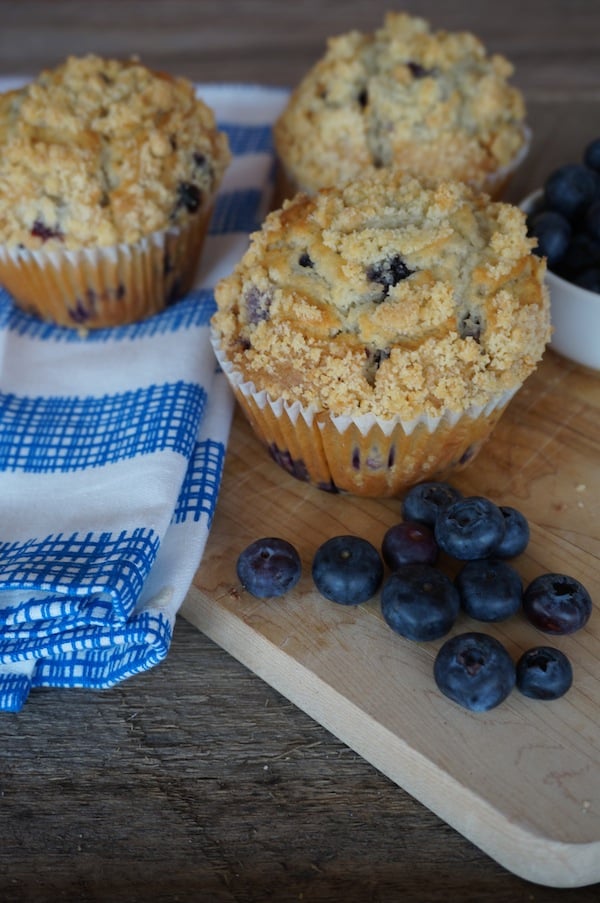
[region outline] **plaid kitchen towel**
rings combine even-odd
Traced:
[[[228,133],[233,159],[219,192],[194,291],[161,314],[135,325],[93,331],[85,337],[72,330],[48,325],[15,309],[8,294],[0,288],[0,710],[20,711],[32,686],[105,689],[160,662],[168,653],[175,617],[201,560],[217,500],[233,406],[231,393],[216,365],[209,341],[209,321],[215,305],[212,290],[217,280],[231,271],[267,212],[272,187],[273,163],[271,124],[285,102],[286,91],[259,86],[198,85],[198,93],[215,111],[220,127]],[[15,85],[0,82],[0,91]]]

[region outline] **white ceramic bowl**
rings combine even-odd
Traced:
[[[592,369],[600,370],[600,294],[579,287],[547,270],[546,280],[549,291],[551,304],[551,318],[553,329],[550,348],[567,358]],[[543,192],[539,190],[526,197],[519,205],[526,214],[532,211]]]

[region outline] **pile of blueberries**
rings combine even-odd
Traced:
[[[539,631],[556,636],[571,634],[585,626],[593,610],[590,594],[577,579],[560,573],[543,573],[524,587],[518,571],[508,562],[526,549],[530,534],[527,519],[514,507],[498,506],[484,496],[464,496],[448,483],[431,481],[418,484],[408,491],[402,503],[402,520],[386,530],[380,551],[359,535],[335,535],[318,547],[312,561],[312,580],[322,597],[342,605],[359,605],[373,598],[379,590],[383,618],[392,630],[407,639],[422,642],[438,640],[450,633],[461,611],[476,620],[489,623],[503,621],[520,611]],[[574,676],[570,660],[560,649],[544,644],[524,651],[516,664],[502,643],[486,632],[469,631],[452,636],[441,645],[434,662],[434,679],[441,693],[471,711],[487,711],[502,703],[516,686],[526,697],[549,700],[561,697],[570,687]],[[297,584],[301,575],[301,561],[295,546],[279,537],[262,537],[240,552],[237,562],[237,577],[248,592],[260,598],[281,596]],[[441,552],[460,564],[456,577],[452,580],[438,564]]]
[[[536,253],[547,258],[547,263],[550,270],[568,281],[585,289],[600,293],[600,137],[591,142],[585,149],[581,162],[565,164],[551,173],[544,183],[542,195],[527,219],[529,234],[537,239]]]

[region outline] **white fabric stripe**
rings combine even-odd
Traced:
[[[273,165],[272,155],[265,153],[249,153],[237,158],[235,164],[225,172],[221,187],[221,194],[232,191],[257,188],[257,176],[262,184],[267,184]]]
[[[60,346],[12,333],[4,348],[0,386],[3,393],[13,393],[19,396],[61,396],[98,397],[139,387],[146,387],[158,382],[167,383],[181,380],[206,385],[210,384],[215,365],[214,358],[206,342],[207,326],[188,329],[184,342],[180,332],[171,332],[119,343],[120,349],[109,343],[99,342],[83,342]],[[35,368],[21,366],[22,362],[30,360],[35,351]],[[68,361],[68,366],[61,366],[60,357]],[[118,362],[110,357],[115,354],[119,357]]]
[[[18,541],[59,532],[100,532],[117,527],[129,531],[142,524],[162,534],[170,522],[172,504],[178,493],[185,471],[187,462],[183,457],[169,452],[156,452],[141,461],[139,457],[114,463],[103,467],[67,473],[0,473],[0,494],[3,526],[0,532],[0,540],[7,541],[7,524],[10,525],[10,541]]]
[[[208,236],[206,240],[205,253],[203,259],[204,278],[210,279],[214,284],[222,278],[230,274],[238,261],[248,247],[249,237],[246,233],[231,233],[222,235]]]
[[[260,125],[272,122],[283,109],[289,97],[289,90],[285,88],[256,85],[212,84],[196,84],[196,90],[201,99],[216,111],[218,121],[224,123],[233,123],[237,125]],[[240,103],[241,96],[245,97],[244,102]]]

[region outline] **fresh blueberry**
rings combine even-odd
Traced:
[[[375,594],[381,584],[383,577],[383,563],[379,554],[373,545],[366,540],[352,535],[341,535],[329,539],[318,548],[314,556],[312,566],[312,575],[316,588],[323,596],[331,601],[345,605],[355,605],[365,602]]]
[[[405,564],[416,563],[435,564],[439,550],[431,529],[422,523],[414,522],[401,522],[394,525],[387,530],[382,541],[382,557],[387,566],[393,570]]]
[[[555,271],[567,279],[581,271],[598,265],[600,261],[600,241],[593,238],[591,234],[584,230],[578,230],[573,233],[567,249]]]
[[[571,634],[584,627],[590,617],[592,609],[592,600],[586,588],[575,578],[559,573],[545,573],[534,579],[526,588],[523,595],[523,611],[530,622],[540,630],[548,634],[559,635]]]
[[[600,200],[594,201],[586,211],[585,220],[585,228],[589,236],[596,242],[600,242]],[[600,265],[600,257],[598,257],[597,261]]]
[[[429,481],[418,484],[409,489],[403,500],[402,507],[403,520],[420,522],[428,526],[433,527],[439,512],[462,498],[462,493],[448,483],[442,482]]]
[[[434,664],[434,679],[441,692],[462,707],[478,712],[487,711],[497,706],[507,698],[515,685],[516,677],[515,665],[507,650],[496,638],[483,633],[469,632],[454,636],[444,643],[437,654]]]
[[[504,517],[499,507],[485,497],[471,496],[459,500],[440,512],[435,523],[435,538],[440,548],[449,555],[460,560],[471,560],[489,557],[501,542],[506,528]]]
[[[544,700],[551,700],[559,698],[565,694],[571,686],[573,681],[573,672],[571,663],[567,657],[561,650],[546,646],[538,646],[523,653],[516,665],[516,685],[522,694],[530,698]]]
[[[390,628],[405,638],[416,641],[429,641],[437,639],[447,634],[454,624],[460,608],[459,594],[452,582],[441,570],[425,564],[408,564],[399,568],[390,575],[383,586],[381,594],[381,608],[384,619]]]
[[[569,221],[559,212],[552,210],[543,210],[531,218],[529,224],[529,234],[537,240],[537,246],[534,250],[538,256],[546,257],[548,265],[551,269],[558,265],[564,256],[568,248],[572,231]]]
[[[294,587],[301,577],[301,562],[297,551],[290,543],[280,538],[266,537],[254,541],[241,552],[237,561],[237,575],[244,588],[254,596],[261,598],[280,596]]]
[[[591,203],[596,195],[597,185],[597,174],[584,165],[575,163],[569,163],[560,167],[550,174],[544,185],[544,195],[547,208],[556,211],[571,221],[577,218]]]
[[[596,171],[600,172],[600,138],[597,138],[588,144],[584,152],[584,157],[583,157],[585,165]]]
[[[521,608],[523,589],[521,578],[517,571],[506,562],[498,559],[481,559],[467,562],[458,573],[455,582],[460,595],[462,608],[469,616],[480,621],[491,622],[504,620],[515,614]]]
[[[500,510],[504,518],[505,528],[504,534],[498,545],[494,548],[493,553],[496,558],[513,558],[521,554],[526,548],[528,544],[530,536],[530,530],[528,522],[524,515],[512,506],[500,506]]]

